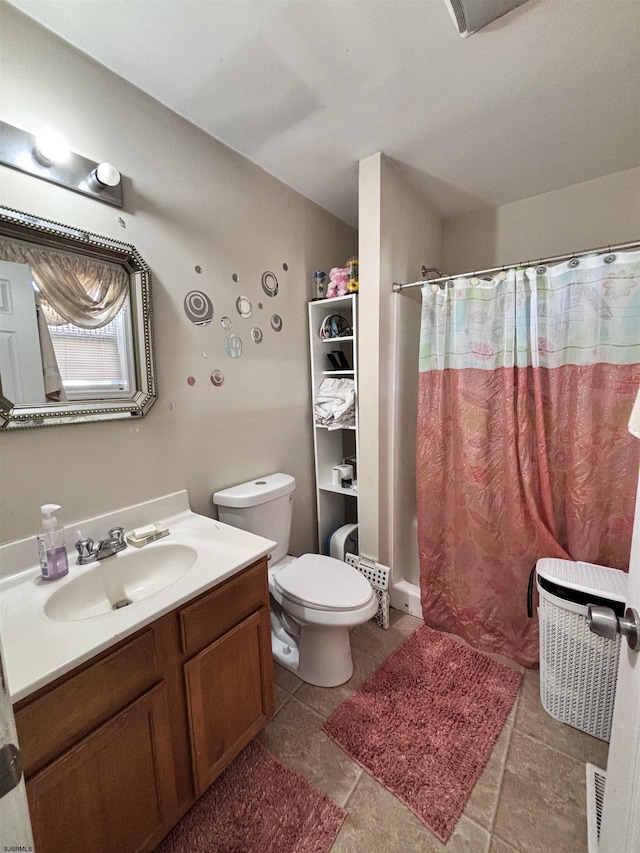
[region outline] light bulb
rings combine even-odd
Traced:
[[[111,187],[117,187],[120,182],[120,172],[110,163],[100,163],[87,177],[87,187],[97,193],[101,192]]]
[[[100,192],[107,188],[111,188],[115,187],[120,183],[121,177],[119,171],[110,163],[106,162],[102,162],[87,177],[86,182],[90,189],[96,192]]]
[[[94,173],[97,181],[105,187],[114,187],[118,185],[121,177],[119,171],[111,163],[105,162],[101,162],[98,166]]]
[[[63,163],[69,158],[69,148],[65,140],[58,132],[52,130],[48,130],[39,134],[36,138],[36,142],[34,150],[34,156],[42,165],[51,166],[55,163]]]

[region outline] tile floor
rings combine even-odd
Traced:
[[[606,768],[607,744],[552,719],[542,708],[539,699],[539,672],[526,670],[518,698],[481,779],[477,783],[456,828],[446,846],[437,840],[400,801],[387,791],[350,758],[321,730],[323,721],[422,621],[393,610],[390,629],[382,632],[373,621],[355,629],[351,634],[355,671],[349,683],[333,689],[316,688],[300,681],[296,676],[276,665],[276,713],[261,736],[262,742],[288,765],[309,779],[349,813],[332,849],[334,853],[514,853],[587,853],[585,781],[585,762]],[[523,669],[516,664],[498,657],[513,668]]]

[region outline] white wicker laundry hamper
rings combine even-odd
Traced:
[[[593,564],[548,558],[539,560],[536,567],[539,597],[540,657],[540,693],[542,705],[553,718],[609,742],[615,696],[620,642],[619,636],[612,640],[591,633],[586,622],[586,604],[591,603],[612,607],[622,616],[626,597],[627,576],[624,572]]]

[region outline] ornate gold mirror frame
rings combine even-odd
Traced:
[[[128,332],[133,360],[131,387],[121,395],[106,395],[101,399],[99,394],[85,399],[76,397],[63,401],[45,400],[27,404],[4,396],[1,368],[0,373],[0,430],[74,423],[139,418],[146,414],[157,398],[151,303],[151,271],[135,247],[131,245],[5,207],[0,206],[0,235],[20,241],[64,251],[119,265],[125,270],[129,284],[129,300],[130,328]],[[19,368],[21,358],[20,344],[13,334],[0,331],[0,345],[3,349],[1,364],[9,371],[12,366]],[[0,315],[11,310],[11,290],[8,282],[0,276]],[[4,387],[10,387],[6,376]]]

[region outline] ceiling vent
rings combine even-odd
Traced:
[[[527,1],[525,0],[444,0],[457,27],[460,36],[464,38],[479,30]]]

